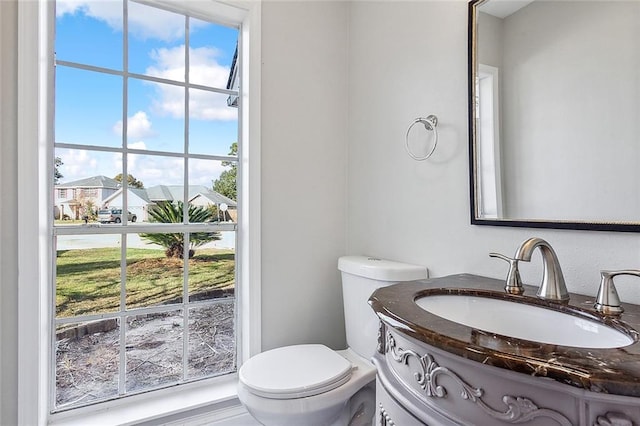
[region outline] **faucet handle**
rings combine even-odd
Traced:
[[[499,253],[495,253],[491,252],[489,256],[503,260],[509,263],[509,270],[507,275],[505,288],[504,288],[507,293],[520,295],[524,293],[524,289],[519,272],[518,265],[518,259],[512,258]]]
[[[601,271],[601,280],[594,307],[596,311],[608,315],[620,315],[624,310],[621,304],[614,282],[613,277],[620,275],[631,275],[640,277],[640,270],[629,269],[631,270],[623,270],[611,271],[605,270]]]

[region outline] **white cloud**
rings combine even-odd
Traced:
[[[221,162],[208,160],[191,159],[189,163],[189,179],[191,185],[203,185],[209,187],[211,187],[214,180],[218,178],[223,171],[229,168],[221,165]]]
[[[63,163],[59,169],[63,176],[60,183],[64,183],[99,175],[103,175],[111,178],[118,174],[120,169],[116,167],[112,161],[113,154],[74,149],[59,149],[55,153],[56,157],[60,157]]]
[[[128,158],[128,162],[127,166],[130,174],[134,174],[130,170],[136,170],[141,167],[138,164],[138,159],[143,157],[139,155],[130,155]],[[129,148],[135,149],[146,150],[146,145],[143,141],[136,142],[127,144]],[[122,154],[115,154],[115,159],[116,167],[121,170],[122,168]]]
[[[56,3],[56,14],[58,18],[66,14],[73,14],[80,10],[82,10],[83,6],[86,7],[86,1],[76,0],[58,0]]]
[[[229,67],[221,65],[217,62],[218,51],[214,48],[203,47],[189,49],[190,74],[189,79],[193,83],[222,88],[226,87],[229,71]],[[189,107],[191,119],[208,120],[220,120],[225,121],[237,119],[237,110],[228,106],[225,102],[228,96],[194,89],[189,92]],[[150,55],[155,64],[146,70],[146,74],[168,79],[184,81],[185,69],[184,51],[185,45],[172,48],[163,48],[154,50]],[[157,93],[159,97],[152,105],[159,114],[168,115],[178,119],[184,117],[184,90],[180,87],[161,84],[156,84]]]
[[[118,31],[122,31],[123,25],[123,17],[122,4],[120,1],[108,0],[95,1],[79,0],[58,0],[56,3],[56,15],[60,17],[66,14],[81,14],[105,22],[113,29]]]
[[[156,134],[152,128],[152,124],[147,115],[144,111],[138,111],[132,116],[128,118],[127,135],[129,139],[141,139],[155,136]],[[113,132],[121,138],[123,126],[122,120],[118,120],[113,127]]]
[[[130,1],[128,10],[129,18],[129,32],[136,37],[143,40],[151,38],[167,41],[174,41],[184,37],[185,33],[185,20],[183,16],[156,8],[147,6]],[[56,7],[56,13],[58,17],[68,14],[80,13],[92,18],[105,22],[113,29],[121,32],[123,28],[122,15],[122,2],[114,0],[97,0],[92,1],[82,0],[58,0]],[[208,23],[192,19],[189,24],[192,31]]]
[[[165,185],[181,185],[183,182],[183,162],[182,158],[153,156],[143,155],[130,155],[128,165],[129,173],[136,177],[139,181],[143,182],[145,187],[149,187],[162,184]]]
[[[159,39],[165,41],[173,41],[184,37],[185,33],[185,20],[184,16],[169,12],[156,8],[147,6],[133,2],[129,2],[129,31],[135,36],[143,40],[149,38]],[[198,25],[192,19],[192,23]]]
[[[137,142],[129,143],[128,146],[129,148],[134,149],[145,150],[147,149],[146,145],[144,141],[139,141]]]

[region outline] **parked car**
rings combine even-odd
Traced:
[[[123,216],[122,209],[112,208],[107,209],[100,209],[98,212],[98,221],[101,223],[121,223]],[[136,215],[128,211],[127,220],[131,222],[136,222],[137,218]]]

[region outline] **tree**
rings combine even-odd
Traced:
[[[168,257],[183,258],[184,252],[184,233],[156,233],[150,234],[144,233],[139,235],[150,243],[157,244],[165,248],[165,255]],[[158,223],[182,223],[184,207],[183,202],[179,201],[176,203],[163,203],[149,210],[150,221]],[[191,258],[195,253],[195,248],[212,241],[220,240],[222,235],[218,232],[193,232],[189,234],[189,248],[188,257]],[[189,205],[188,214],[190,222],[210,222],[214,217],[210,211],[203,207],[199,206]]]
[[[128,175],[127,181],[128,187],[141,189],[145,187],[144,186],[142,182],[137,180],[133,175],[129,174]],[[120,173],[114,177],[114,181],[115,180],[122,183],[123,174],[121,173]]]
[[[97,216],[96,215],[97,209],[94,200],[85,196],[81,196],[75,200],[79,203],[79,211],[81,219],[86,217],[89,220],[95,220]]]
[[[59,183],[59,180],[64,177],[60,171],[59,172],[59,167],[63,165],[63,163],[60,157],[55,157],[54,162],[54,178],[53,176],[54,185]]]
[[[230,169],[223,171],[218,179],[213,182],[213,190],[235,201],[237,200],[237,188],[236,184],[237,178],[237,162],[223,161],[222,165],[226,167],[230,167]],[[230,146],[230,151],[228,155],[233,155],[237,156],[238,149],[237,142],[235,142]]]

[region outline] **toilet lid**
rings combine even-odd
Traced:
[[[298,345],[278,348],[261,353],[251,358],[240,368],[239,379],[251,392],[259,396],[276,399],[287,399],[311,396],[326,392],[340,386],[348,381],[351,375],[352,365],[349,361],[324,345],[316,344]]]

